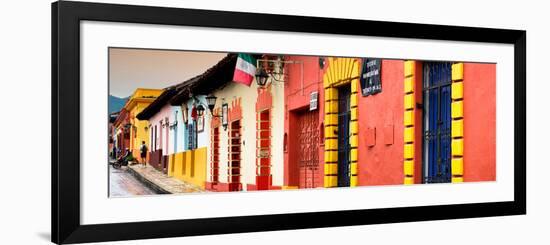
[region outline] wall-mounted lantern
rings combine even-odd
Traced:
[[[300,71],[301,95],[303,95],[304,86],[303,82],[304,78],[304,65],[302,61],[298,60],[284,60],[284,57],[279,57],[267,56],[263,59],[258,59],[256,62],[256,68],[257,66],[255,77],[257,83],[259,87],[265,87],[269,79],[267,78],[271,78],[271,82],[284,82],[286,76],[284,66],[287,65],[291,65],[295,64],[300,66]]]
[[[183,121],[184,124],[187,128],[188,122],[188,110],[186,105],[182,104],[181,106]]]
[[[228,105],[227,103],[223,103],[222,106],[222,125],[225,131],[226,129],[227,131],[228,121]]]
[[[263,67],[259,67],[256,71],[255,77],[256,79],[257,85],[262,88],[265,86],[269,77],[269,76],[266,71]]]
[[[172,129],[176,128],[178,124],[177,115],[178,115],[178,111],[175,111],[174,119],[175,117],[175,119],[173,124],[169,124],[169,128]]]
[[[213,95],[210,95],[206,97],[207,105],[209,109],[212,115],[213,109],[214,109],[217,98],[217,97]],[[213,116],[215,116],[214,114]]]
[[[200,103],[196,108],[196,110],[198,117],[202,117],[204,114],[205,109],[204,106],[203,107]]]

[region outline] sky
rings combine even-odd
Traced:
[[[220,60],[228,54],[226,53],[198,52],[163,50],[129,49],[111,48],[109,54],[109,84],[110,94],[122,98],[131,95],[136,88],[154,88],[161,89],[172,85],[177,84],[202,73],[214,65]]]

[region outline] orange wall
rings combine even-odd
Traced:
[[[403,101],[404,88],[403,83],[404,72],[403,70],[404,64],[402,60],[382,60],[382,92],[377,94],[364,97],[360,94],[358,103],[359,115],[359,128],[358,185],[380,185],[403,184],[403,114],[404,110]],[[375,146],[367,146],[367,138],[374,130],[375,134]]]
[[[496,64],[486,64],[464,63],[464,169],[464,175],[463,177],[465,182],[480,181],[494,181],[496,174]]]

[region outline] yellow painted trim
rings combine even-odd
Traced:
[[[324,153],[324,157],[325,163],[337,163],[338,157],[338,153],[335,149],[334,151],[325,151]]]
[[[454,176],[462,176],[463,174],[463,158],[461,157],[457,158],[453,158],[451,164],[451,174]]]
[[[352,175],[357,175],[358,173],[358,164],[356,162],[352,162],[351,164],[350,162],[350,171]]]
[[[326,188],[333,187],[337,186],[337,176],[324,176],[324,187]]]
[[[355,79],[351,81],[351,91],[352,95],[354,93],[358,93],[359,91],[359,87],[358,83],[359,84],[357,79]]]
[[[284,185],[280,188],[284,190],[298,189],[298,186],[284,186]]]
[[[338,150],[338,140],[336,139],[325,139],[325,150]]]
[[[337,174],[338,172],[338,164],[336,163],[325,163],[324,166],[324,173],[325,175],[332,174]]]
[[[452,93],[451,94],[452,99],[455,100],[462,99],[463,97],[463,83],[461,80],[460,82],[456,82],[452,83],[451,88]]]
[[[416,108],[415,107],[415,101],[414,94],[406,94],[404,97],[404,106],[405,110],[412,109]]]
[[[331,82],[330,80],[328,70],[323,76],[323,88],[327,89],[331,87]]]
[[[358,139],[358,135],[354,135],[350,136],[350,146],[353,147],[358,147],[359,140]]]
[[[414,156],[415,152],[414,145],[414,132],[416,103],[415,98],[415,78],[416,62],[412,60],[408,60],[404,62],[404,111],[404,133],[403,137],[404,141],[404,159],[403,163],[404,179],[404,184],[414,184]]]
[[[410,93],[414,92],[414,85],[415,85],[414,81],[414,77],[406,77],[404,80],[404,93]]]
[[[414,127],[408,127],[404,129],[404,142],[407,143],[413,143],[414,141]]]
[[[351,149],[350,154],[350,156],[351,162],[355,162],[358,161],[358,149]]]
[[[451,146],[451,150],[452,156],[463,156],[463,139],[452,139]]]
[[[453,119],[458,118],[462,118],[463,116],[463,102],[461,101],[453,101],[451,105],[451,115]]]
[[[414,115],[414,111],[413,110],[409,110],[404,112],[404,126],[414,126],[415,119]]]
[[[325,165],[332,162],[337,162],[338,156],[336,151],[338,148],[337,133],[333,132],[338,130],[338,90],[337,86],[351,86],[351,95],[350,99],[351,115],[350,131],[352,135],[350,138],[350,145],[355,148],[358,146],[358,138],[359,126],[357,122],[358,116],[357,106],[358,104],[359,80],[357,78],[360,74],[359,60],[354,58],[335,58],[331,57],[327,59],[328,68],[323,76],[323,83],[325,90],[325,105],[324,109],[325,115],[324,119],[325,131]],[[337,176],[328,175],[324,177],[324,187],[330,187],[337,186]],[[333,172],[333,166],[325,166],[326,172]],[[330,127],[332,125],[337,127]]]
[[[404,147],[404,159],[413,159],[414,157],[414,144],[405,144]]]
[[[336,126],[326,126],[324,129],[324,137],[327,138],[336,138],[338,136],[337,133],[338,127]]]
[[[415,61],[409,60],[408,60],[404,62],[404,74],[406,77],[409,76],[413,76],[415,72]]]
[[[350,97],[350,107],[356,107],[358,104],[358,98],[357,94],[351,94]]]
[[[452,183],[462,183],[463,181],[463,177],[452,177]]]
[[[175,155],[171,154],[169,155],[168,156],[168,176],[173,176],[175,171],[173,171],[174,167],[175,167],[174,164],[174,156]]]
[[[356,187],[358,184],[358,177],[356,176],[350,176],[350,187]]]
[[[358,134],[359,130],[358,129],[359,125],[357,121],[351,121],[350,124],[350,133],[353,134]]]
[[[338,100],[338,90],[335,88],[329,88],[325,90],[325,101],[330,100]]]
[[[206,180],[207,173],[207,147],[203,147],[191,150],[174,154],[173,157],[172,164],[174,164],[174,170],[172,176],[175,178],[194,185],[204,189]]]
[[[463,80],[463,63],[456,63],[451,66],[452,71],[452,80],[455,81],[459,80]]]
[[[355,108],[351,110],[351,120],[353,121],[358,120],[358,110]]]
[[[404,175],[409,176],[413,176],[414,174],[414,161],[412,160],[406,160],[404,161],[404,165],[403,172],[404,170]]]
[[[327,127],[329,126],[333,126],[338,125],[338,114],[325,114],[325,122],[324,122]]]
[[[459,137],[463,137],[463,119],[458,119],[456,120],[452,120],[451,131],[451,136],[454,138]]]
[[[338,111],[338,102],[336,101],[328,101],[330,102],[325,102],[325,113],[337,113]]]

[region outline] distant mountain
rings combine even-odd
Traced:
[[[120,111],[120,109],[122,109],[126,102],[128,98],[120,98],[115,96],[109,95],[108,108],[109,114]]]

